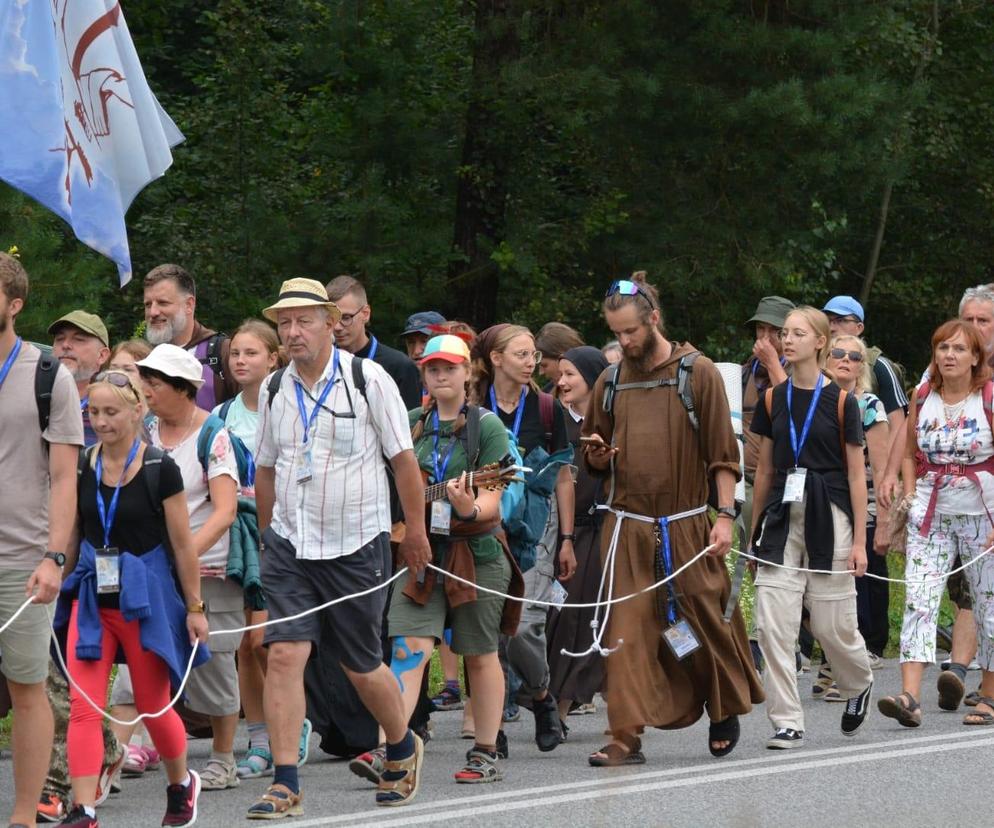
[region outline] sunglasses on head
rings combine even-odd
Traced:
[[[651,308],[655,309],[655,305],[645,290],[636,282],[629,280],[616,280],[610,285],[605,294],[605,298],[615,294],[630,296],[642,296],[650,306]]]
[[[852,362],[859,362],[863,360],[863,356],[860,351],[852,350],[848,350],[840,348],[832,348],[829,352],[830,357],[840,360],[846,357]]]
[[[128,389],[137,396],[136,392],[130,377],[125,372],[118,370],[105,370],[95,375],[90,381],[89,385],[105,382],[119,388]]]

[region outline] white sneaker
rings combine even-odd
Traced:
[[[867,654],[871,670],[881,669],[884,665],[884,659],[872,652],[868,651]]]

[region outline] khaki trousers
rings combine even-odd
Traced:
[[[804,716],[798,692],[795,662],[795,648],[803,606],[809,610],[811,631],[820,644],[830,664],[841,695],[845,699],[855,697],[871,684],[872,675],[864,640],[858,630],[855,582],[852,576],[795,572],[768,565],[760,565],[756,580],[755,614],[757,639],[766,663],[763,676],[768,716],[775,728],[789,728],[804,731]],[[795,503],[790,506],[790,527],[784,554],[784,565],[807,567],[808,561],[804,539],[804,503]],[[832,571],[845,571],[852,544],[852,528],[849,520],[841,509],[831,505],[835,537]]]

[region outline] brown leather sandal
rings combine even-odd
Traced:
[[[966,715],[963,720],[963,724],[969,726],[989,726],[994,725],[994,716],[991,712],[985,711],[976,708]],[[994,699],[982,696],[978,699],[978,704],[982,704],[994,711]],[[974,721],[967,721],[972,718]]]
[[[637,737],[626,737],[622,736],[606,745],[599,750],[589,755],[588,760],[590,765],[596,767],[614,767],[628,765],[638,765],[646,763],[646,759],[641,750],[641,740]]]
[[[918,728],[922,722],[922,713],[919,702],[909,693],[905,691],[895,696],[889,696],[879,699],[877,704],[879,712],[888,717],[895,719],[903,726],[911,728]]]
[[[383,806],[398,806],[410,803],[415,797],[420,786],[424,747],[423,741],[417,734],[413,734],[415,745],[414,753],[404,759],[395,761],[385,760],[376,795],[377,804]]]

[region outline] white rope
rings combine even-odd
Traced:
[[[866,572],[861,577],[892,583],[905,585],[943,582],[952,575],[963,571],[977,562],[982,558],[994,551],[994,546],[990,546],[966,563],[944,574],[907,579],[891,578]],[[767,565],[790,571],[821,575],[845,575],[854,577],[854,573],[850,570],[818,570],[802,567],[797,567],[773,562],[759,558],[751,554],[739,551],[739,555],[747,559],[763,565]]]
[[[26,600],[0,628],[0,634],[7,630],[13,623],[24,611],[27,607],[35,601],[35,596],[33,595],[26,599]]]

